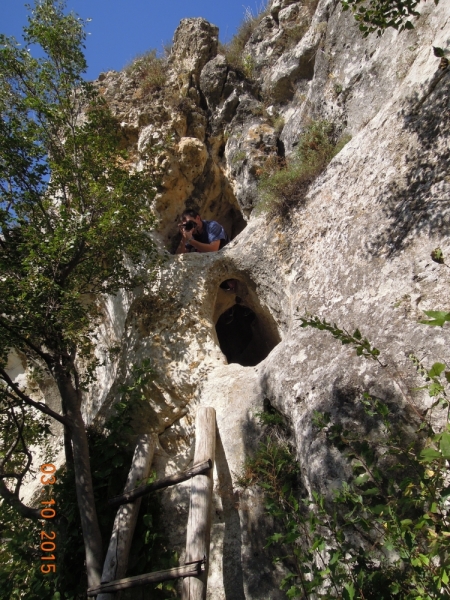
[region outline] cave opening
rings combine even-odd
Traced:
[[[217,295],[215,314],[216,332],[219,345],[229,364],[236,363],[245,366],[255,366],[265,359],[274,347],[279,343],[280,339],[276,325],[268,310],[262,307],[255,293],[242,281],[235,279],[231,279],[232,285],[227,285],[227,280],[220,285]]]

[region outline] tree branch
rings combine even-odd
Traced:
[[[20,390],[19,386],[12,381],[4,369],[0,369],[0,376],[4,381],[24,403],[35,408],[40,411],[56,420],[71,429],[71,422],[68,418],[57,413],[51,409],[41,402],[35,402]],[[10,397],[15,397],[10,394]]]
[[[0,317],[0,326],[10,332],[20,340],[43,359],[46,363],[48,365],[52,364],[54,360],[52,356],[48,353],[44,352],[39,348],[22,335],[17,332],[13,327],[6,323],[4,319]]]
[[[64,265],[61,265],[59,278],[58,276],[57,280],[58,284],[62,286],[65,282],[68,277],[71,273],[80,263],[80,259],[82,258],[85,248],[85,241],[86,240],[82,239],[74,255],[70,261]]]
[[[19,493],[23,480],[24,476],[27,474],[32,463],[32,455],[27,445],[23,436],[23,430],[25,423],[25,414],[24,407],[20,405],[20,409],[22,413],[22,420],[20,424],[13,407],[12,410],[12,416],[17,428],[18,434],[18,439],[22,445],[22,453],[27,457],[25,466],[22,468],[21,473],[17,475],[16,479],[17,481],[14,492],[19,497]]]
[[[6,414],[10,416],[12,412],[13,419],[16,424],[19,434],[16,439],[12,442],[10,446],[4,453],[4,457],[0,461],[0,471],[2,471],[8,461],[14,452],[21,438],[20,431],[20,426],[17,421],[17,418],[15,417],[14,408],[10,406]],[[2,476],[5,476],[4,472]],[[16,477],[16,474],[13,475]]]
[[[9,490],[3,480],[3,478],[0,478],[0,494],[8,504],[14,508],[19,514],[25,518],[33,519],[37,519],[41,518],[40,511],[39,509],[35,509],[27,506],[18,498],[18,496]]]

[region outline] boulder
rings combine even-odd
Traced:
[[[170,58],[171,65],[176,73],[183,90],[188,91],[192,84],[196,87],[198,87],[201,72],[206,63],[217,55],[218,41],[218,28],[202,18],[187,18],[181,20],[180,24],[174,33],[173,45]]]
[[[212,110],[219,104],[227,76],[228,69],[225,57],[222,55],[217,55],[214,59],[210,60],[204,67],[201,72],[200,79],[200,89],[206,99],[209,108]]]

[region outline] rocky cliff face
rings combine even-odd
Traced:
[[[101,74],[97,86],[123,124],[124,140],[138,166],[150,150],[160,149],[155,159],[161,172],[161,185],[152,207],[160,221],[154,236],[164,258],[155,280],[134,294],[108,300],[98,353],[120,344],[121,356],[99,369],[99,381],[86,406],[87,419],[102,418],[115,398],[116,384],[129,376],[130,366],[150,357],[158,376],[148,391],[148,412],[140,419],[140,428],[160,434],[155,466],[160,476],[189,465],[193,455],[193,423],[197,405],[215,406],[218,424],[214,512],[208,598],[230,600],[286,597],[277,586],[280,576],[264,550],[265,527],[261,499],[255,491],[240,491],[234,481],[261,432],[254,415],[269,403],[284,415],[292,427],[305,486],[326,492],[345,478],[347,466],[339,454],[333,454],[311,427],[314,410],[327,411],[343,423],[358,427],[364,422],[356,399],[363,388],[394,404],[408,421],[408,401],[423,406],[427,399],[409,391],[418,384],[408,355],[412,350],[429,362],[448,359],[448,331],[426,328],[418,323],[423,310],[448,308],[449,268],[430,259],[431,250],[439,246],[448,256],[450,167],[449,69],[440,69],[431,46],[446,47],[449,43],[450,5],[424,2],[413,31],[362,38],[350,14],[343,13],[337,0],[304,1],[274,0],[244,47],[247,74],[237,71],[218,50],[218,29],[202,19],[184,19],[176,31],[165,84],[145,93],[131,72]],[[336,131],[352,138],[293,208],[287,221],[254,214],[258,199],[257,181],[269,158],[289,156],[309,122],[323,119],[333,123]],[[224,250],[213,254],[172,255],[177,242],[177,220],[186,206],[198,209],[204,218],[221,221],[233,240]],[[361,359],[326,333],[302,328],[297,317],[307,312],[350,329],[358,327],[380,350],[388,369]],[[189,483],[165,493],[164,504],[174,547],[184,549]],[[236,328],[216,327],[221,316],[234,306],[227,319],[236,321]],[[232,277],[237,280],[236,294],[223,290],[219,284]]]

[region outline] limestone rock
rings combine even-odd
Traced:
[[[249,215],[256,204],[257,194],[257,181],[266,161],[269,156],[276,156],[277,150],[277,135],[273,127],[253,114],[262,110],[260,104],[251,100],[247,104],[242,101],[239,106],[241,110],[241,117],[245,121],[240,138],[230,138],[227,143],[225,153],[229,167],[229,172],[234,182],[234,193],[245,215]],[[242,117],[244,113],[248,118]]]
[[[300,9],[298,4],[291,4],[285,8],[281,9],[278,14],[278,21],[280,25],[285,26],[297,19]]]
[[[310,28],[306,34],[297,45],[294,49],[283,54],[271,71],[264,84],[263,89],[275,102],[285,102],[291,100],[294,95],[294,87],[298,80],[301,79],[309,81],[313,79],[315,61],[317,52],[322,35],[321,31],[315,28]]]
[[[123,123],[138,165],[146,146],[168,139],[156,158],[162,174],[157,196],[151,208],[160,217],[157,234],[165,251],[157,275],[139,289],[106,301],[104,324],[98,333],[99,380],[86,399],[86,421],[101,420],[117,397],[117,385],[130,377],[130,366],[150,357],[158,377],[147,391],[148,409],[140,424],[161,435],[155,466],[160,476],[189,465],[194,452],[193,423],[198,404],[217,408],[218,445],[208,598],[212,600],[284,598],[277,585],[283,574],[275,570],[266,551],[262,499],[257,491],[243,491],[236,482],[243,463],[263,435],[254,414],[269,404],[277,408],[291,425],[305,489],[329,493],[349,475],[345,457],[329,449],[312,424],[314,411],[328,412],[343,425],[361,432],[367,424],[358,397],[365,390],[390,403],[394,417],[410,423],[409,404],[427,408],[431,400],[415,388],[422,385],[407,355],[416,350],[428,363],[449,361],[450,328],[428,328],[419,323],[424,310],[447,308],[450,272],[446,265],[431,261],[430,252],[437,247],[450,256],[450,178],[448,98],[450,91],[449,68],[441,70],[430,46],[446,47],[450,22],[450,4],[423,3],[414,30],[362,38],[350,15],[334,0],[319,0],[314,15],[306,16],[303,3],[275,0],[244,50],[256,59],[257,82],[248,82],[217,55],[217,28],[200,19],[184,19],[175,35],[167,95],[155,95],[152,105],[134,95],[136,91],[126,74],[106,73],[97,85]],[[258,179],[268,157],[289,157],[310,120],[326,120],[353,137],[291,209],[287,222],[254,215],[258,199]],[[203,218],[220,220],[234,239],[218,253],[173,255],[169,251],[177,243],[177,219],[187,205],[200,210]],[[361,358],[326,332],[300,327],[299,315],[315,314],[350,330],[358,327],[380,351],[387,368]],[[164,491],[163,501],[174,547],[183,553],[189,486]],[[119,357],[106,360],[106,349],[113,343],[122,347]],[[224,315],[232,333],[224,336],[217,324]],[[286,30],[297,27],[293,46],[286,46]],[[219,287],[231,278],[237,282],[234,292]],[[208,112],[198,104],[199,89],[208,102]],[[281,132],[274,122],[275,114],[285,119]],[[225,356],[240,356],[244,365]]]
[[[194,182],[202,173],[207,159],[208,154],[205,145],[196,138],[185,137],[180,140],[177,149],[179,160],[180,169],[181,171],[188,181]]]
[[[223,90],[224,85],[227,78],[227,73],[228,69],[225,57],[222,55],[217,55],[214,59],[210,60],[201,71],[200,80],[200,88],[207,101],[209,109],[215,108],[219,103]]]
[[[270,13],[276,20],[278,17],[279,11],[293,4],[296,4],[296,0],[273,0],[270,7]]]
[[[201,71],[207,62],[216,56],[218,44],[218,28],[202,18],[186,18],[181,21],[174,35],[173,45],[171,55],[171,63],[176,71],[178,80],[184,93],[187,93],[191,85],[198,86]]]

